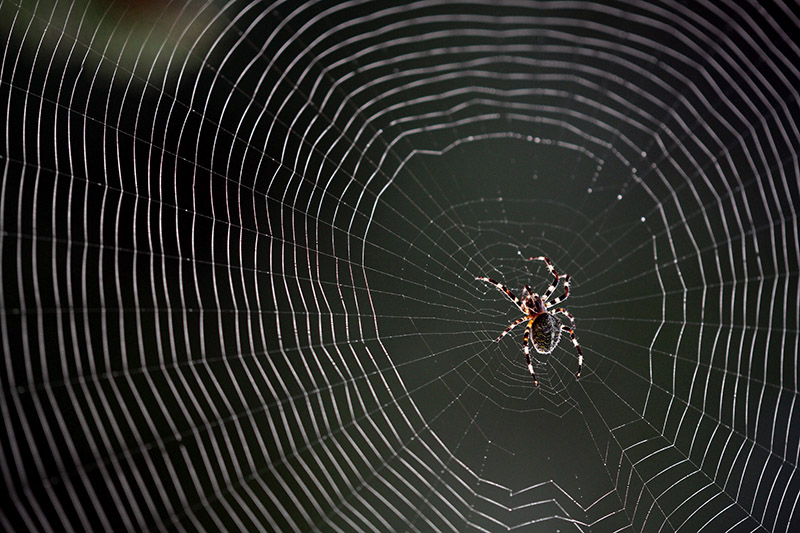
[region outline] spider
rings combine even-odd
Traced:
[[[569,297],[569,274],[559,275],[547,257],[540,256],[527,258],[526,261],[538,260],[543,261],[554,278],[542,297],[532,291],[529,285],[524,286],[521,300],[502,284],[488,277],[476,277],[475,279],[490,283],[505,294],[525,315],[511,323],[495,341],[499,341],[519,324],[528,321],[523,338],[523,353],[525,354],[528,368],[536,386],[538,385],[530,355],[529,338],[538,353],[546,355],[552,353],[560,340],[562,330],[569,333],[573,344],[578,351],[578,365],[577,378],[581,375],[583,360],[582,350],[575,336],[575,319],[565,308],[552,308]],[[562,278],[565,293],[548,303],[548,298],[553,294]],[[564,325],[556,315],[560,313],[568,317],[571,322],[571,327]]]

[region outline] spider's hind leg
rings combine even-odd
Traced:
[[[496,342],[500,341],[502,338],[512,331],[513,328],[525,321],[529,317],[525,316],[518,319],[509,325],[504,331],[495,341]]]
[[[573,344],[578,352],[578,370],[576,376],[578,378],[580,378],[582,370],[583,361],[583,357],[581,348],[577,340],[573,329],[565,325],[562,325],[562,330],[569,333]]]
[[[561,330],[569,333],[573,344],[578,352],[578,368],[577,377],[580,377],[582,369],[583,359],[582,350],[577,340],[574,332],[575,326],[575,320],[573,315],[563,308],[558,308],[553,311],[554,314],[559,313],[565,315],[571,321],[571,327],[562,324]]]
[[[534,381],[534,383],[537,387],[539,385],[535,374],[530,355],[530,347],[529,340],[531,328],[534,320],[530,319],[524,333],[523,342],[523,351],[526,357],[526,361],[528,366],[528,369]]]

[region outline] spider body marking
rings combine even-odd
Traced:
[[[524,315],[510,324],[495,341],[499,341],[515,327],[523,322],[527,322],[523,340],[523,352],[526,357],[527,366],[535,385],[539,386],[530,355],[530,344],[539,353],[545,355],[552,353],[560,340],[562,331],[569,333],[573,344],[578,352],[578,365],[577,378],[581,375],[583,360],[582,350],[575,336],[575,319],[565,308],[554,308],[557,304],[567,299],[569,295],[569,274],[559,275],[546,256],[526,258],[526,260],[543,260],[554,279],[542,297],[532,291],[529,285],[524,285],[521,299],[517,298],[510,290],[501,283],[487,277],[476,277],[476,279],[492,284],[512,301]],[[564,294],[550,301],[550,297],[563,279]],[[570,319],[571,327],[564,325],[556,315],[561,314]]]
[[[556,317],[547,313],[543,313],[535,318],[532,324],[531,331],[531,342],[535,350],[541,354],[548,354],[552,353],[560,340],[563,323]]]

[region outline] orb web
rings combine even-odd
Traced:
[[[796,8],[783,2],[433,2],[426,0],[388,7],[381,2],[66,2],[0,3],[3,32],[0,97],[6,115],[0,197],[2,279],[0,295],[3,504],[0,517],[5,530],[158,530],[491,531],[792,531],[798,512],[798,264],[798,60]],[[568,308],[585,357],[582,377],[575,380],[576,355],[567,335],[550,355],[533,354],[540,387],[534,387],[521,352],[522,327],[493,342],[519,314],[505,296],[475,276],[496,278],[518,294],[527,283],[540,295],[553,279],[543,264],[523,260],[541,254],[572,279]]]

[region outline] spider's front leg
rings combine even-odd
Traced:
[[[574,345],[578,353],[578,365],[577,378],[580,378],[582,370],[583,359],[582,350],[577,340],[574,332],[575,326],[575,320],[573,315],[563,308],[558,308],[552,312],[562,314],[566,316],[570,319],[572,328],[562,324],[561,329],[569,334]]]
[[[530,349],[529,340],[531,328],[534,321],[534,319],[530,319],[526,327],[523,339],[523,351],[526,357],[526,361],[528,366],[528,369],[534,381],[535,386],[539,385],[535,374],[530,355]]]
[[[564,285],[565,293],[561,296],[557,298],[552,302],[545,304],[548,308],[565,300],[569,294],[569,282],[570,276],[567,274],[559,275],[548,258],[544,256],[539,256],[537,257],[530,257],[526,259],[523,257],[526,261],[530,261],[539,260],[545,263],[550,273],[554,276],[554,280],[548,287],[542,297],[543,302],[547,302],[548,298],[552,295],[557,288],[560,280],[564,279]],[[521,251],[517,253],[521,256]]]
[[[517,296],[516,296],[505,286],[501,283],[491,278],[487,277],[477,277],[474,279],[483,281],[489,283],[493,285],[499,290],[505,294],[521,311],[527,314],[527,311],[522,307],[522,303]]]

